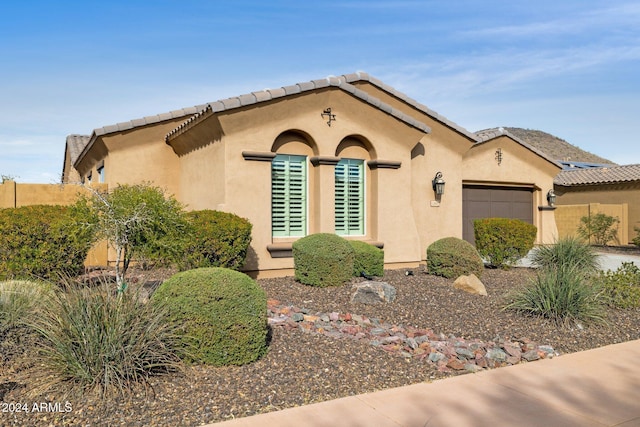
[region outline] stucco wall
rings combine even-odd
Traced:
[[[244,159],[242,152],[297,154],[307,155],[308,189],[308,233],[334,232],[334,164],[311,163],[311,157],[331,158],[340,157],[400,162],[401,166],[395,169],[365,167],[366,190],[366,233],[356,239],[384,243],[385,261],[389,263],[410,262],[417,263],[424,257],[412,206],[412,172],[411,149],[422,139],[423,133],[339,90],[334,89],[319,92],[309,96],[293,97],[273,102],[267,107],[239,109],[232,114],[220,114],[200,123],[198,133],[223,135],[219,139],[206,144],[190,141],[202,147],[181,154],[182,201],[191,207],[225,210],[249,219],[253,225],[252,248],[247,265],[247,269],[289,269],[293,267],[292,257],[277,258],[267,248],[291,243],[294,239],[271,237],[271,162],[268,158],[263,161]],[[329,127],[321,113],[330,106],[337,119]],[[342,149],[341,142],[350,138],[363,143]],[[182,137],[179,145],[184,146],[186,137]]]
[[[67,184],[63,185],[55,184],[31,184],[17,183],[13,181],[6,181],[0,184],[0,208],[12,208],[35,205],[69,205],[74,203],[80,194],[87,191],[87,189],[76,184]],[[97,242],[89,252],[85,261],[85,266],[107,265],[107,260],[108,246],[106,242]],[[107,185],[94,185],[95,190],[105,190]]]
[[[629,205],[625,203],[619,204],[611,204],[589,203],[591,204],[567,205],[560,205],[555,212],[556,221],[558,225],[559,237],[563,237],[578,236],[578,228],[580,227],[582,218],[591,216],[600,213],[618,218],[619,222],[616,227],[617,233],[616,238],[607,244],[622,245],[627,245],[630,241],[628,218]]]
[[[602,186],[591,186],[567,188],[561,188],[558,190],[557,205],[575,205],[582,204],[599,203],[604,205],[609,204],[628,204],[628,221],[626,231],[629,240],[633,239],[637,234],[634,228],[640,226],[640,185],[636,184],[635,186],[622,186],[618,185]],[[628,242],[620,242],[623,244],[628,244]]]
[[[553,180],[560,168],[534,153],[507,136],[503,136],[475,146],[464,156],[463,171],[463,181],[468,184],[479,184],[507,186],[511,185],[516,187],[520,186],[533,188],[533,212],[534,224],[538,229],[536,243],[541,244],[553,243],[557,240],[558,232],[553,211],[537,209],[547,205],[546,195],[549,190],[553,189]],[[501,157],[496,157],[499,152]]]
[[[78,170],[81,176],[86,178],[88,174],[92,174],[93,182],[97,182],[97,166],[104,161],[105,181],[111,188],[119,184],[135,184],[152,181],[155,185],[164,189],[169,193],[179,197],[180,189],[179,182],[180,164],[177,157],[170,146],[165,143],[164,139],[166,134],[185,121],[184,117],[146,126],[142,126],[128,131],[111,133],[97,138],[92,149],[82,160],[78,166]]]

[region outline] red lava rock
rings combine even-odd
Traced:
[[[482,368],[488,368],[489,366],[489,362],[487,358],[483,356],[481,357],[477,357],[475,361],[477,366],[481,367]]]
[[[446,366],[452,369],[457,370],[463,370],[465,365],[464,362],[463,362],[456,358],[453,358],[448,361]]]
[[[521,357],[522,351],[519,347],[514,345],[508,344],[504,344],[502,347],[508,355],[519,358]]]
[[[347,321],[351,321],[352,319],[352,317],[350,313],[346,313],[342,318],[343,318],[343,320]]]

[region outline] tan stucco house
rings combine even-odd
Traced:
[[[78,179],[112,185],[150,181],[171,193],[191,210],[213,209],[231,212],[249,219],[253,225],[251,252],[245,269],[267,275],[290,274],[292,266],[291,242],[311,233],[328,232],[370,242],[384,248],[387,267],[415,266],[425,259],[427,245],[448,235],[473,240],[472,222],[475,217],[504,216],[524,219],[538,226],[537,243],[552,243],[557,233],[553,212],[547,205],[546,195],[553,187],[553,180],[561,165],[506,132],[475,135],[366,73],[356,73],[259,91],[211,103],[96,129],[88,138],[68,137],[62,180]],[[444,194],[436,194],[434,183],[437,175],[444,184]]]

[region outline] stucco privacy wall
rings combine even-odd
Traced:
[[[463,169],[463,183],[502,187],[507,186],[529,188],[533,188],[533,213],[534,225],[538,228],[536,243],[551,243],[557,240],[558,232],[553,210],[545,209],[547,192],[553,188],[553,179],[559,170],[559,166],[542,157],[533,155],[529,149],[508,136],[501,136],[476,145],[464,155]]]
[[[560,237],[573,236],[578,236],[577,230],[581,223],[581,218],[601,213],[615,217],[619,219],[617,230],[617,238],[613,243],[620,245],[628,245],[636,234],[634,227],[640,227],[640,219],[635,221],[635,226],[630,213],[638,207],[632,204],[624,203],[595,203],[573,204],[566,204],[565,193],[561,204],[558,204],[556,212],[556,221]],[[621,200],[628,200],[623,195]]]
[[[77,199],[79,194],[88,190],[85,187],[74,184],[31,184],[17,183],[11,180],[7,180],[0,184],[0,208],[14,208],[35,205],[69,205],[74,203]],[[98,242],[90,251],[85,262],[86,266],[107,265],[107,246],[106,242]],[[99,191],[106,190],[106,185],[96,185],[92,187]]]

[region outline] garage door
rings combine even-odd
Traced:
[[[519,219],[529,223],[533,223],[533,189],[528,188],[495,187],[479,186],[463,186],[463,238],[471,243],[474,243],[474,233],[473,222],[475,219],[495,217]]]

